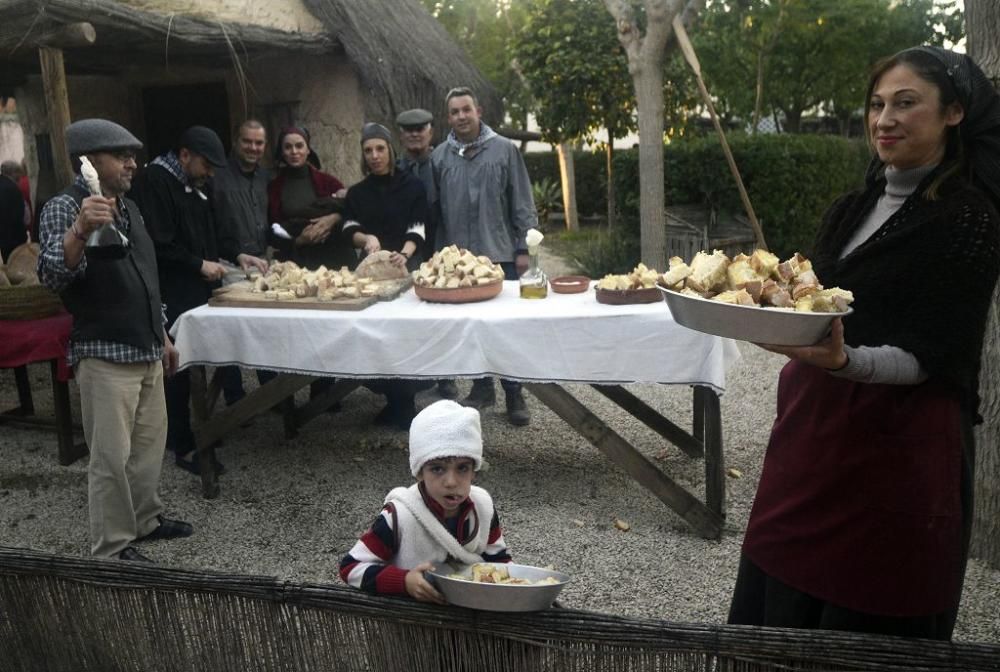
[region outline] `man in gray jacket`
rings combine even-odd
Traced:
[[[480,119],[482,112],[471,89],[461,87],[450,90],[446,97],[448,120],[451,130],[445,142],[434,149],[431,160],[438,194],[439,215],[435,249],[453,244],[489,258],[503,267],[507,279],[515,281],[528,265],[526,232],[537,225],[537,217],[532,195],[531,183],[523,159],[514,144],[498,135]],[[501,380],[506,396],[508,420],[515,425],[528,425],[530,418],[519,382]],[[495,392],[492,378],[475,380],[468,397],[462,401],[463,405],[481,409],[495,404]]]

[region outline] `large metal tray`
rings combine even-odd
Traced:
[[[790,310],[729,304],[679,293],[660,286],[669,309],[675,321],[682,326],[704,333],[762,344],[799,346],[812,345],[823,339],[828,334],[833,318],[847,316],[853,311],[849,307],[846,312],[830,313],[798,312]]]

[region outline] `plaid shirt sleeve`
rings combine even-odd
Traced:
[[[79,209],[74,200],[69,195],[60,195],[49,200],[42,211],[39,223],[40,253],[37,266],[37,270],[41,284],[57,292],[62,291],[76,279],[83,276],[86,270],[87,263],[85,254],[76,268],[72,269],[67,268],[64,255],[63,240],[66,232],[76,219]]]

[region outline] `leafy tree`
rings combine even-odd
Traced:
[[[601,0],[530,0],[526,4],[526,17],[521,30],[512,43],[512,52],[523,72],[536,105],[536,119],[546,140],[556,143],[578,139],[592,140],[597,129],[605,129],[608,135],[607,154],[608,222],[614,221],[614,202],[612,168],[614,140],[636,129],[634,97],[625,54],[618,40],[614,24],[608,15]]]
[[[851,115],[861,106],[866,72],[877,59],[914,44],[934,43],[957,38],[957,24],[949,5],[927,0],[713,0],[706,11],[703,26],[695,38],[711,90],[720,100],[720,108],[730,115],[757,122],[764,107],[782,111],[786,130],[798,131],[802,114],[811,109],[823,109],[838,116],[845,132]],[[757,82],[755,87],[747,87],[747,81]]]
[[[449,33],[468,53],[472,62],[494,86],[503,98],[506,113],[515,127],[526,128],[528,113],[533,110],[530,96],[512,60],[509,47],[512,38],[523,22],[524,3],[507,0],[420,0],[430,13],[441,23]]]

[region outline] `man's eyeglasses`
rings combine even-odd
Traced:
[[[403,132],[419,132],[424,130],[429,124],[420,124],[418,125],[403,125],[400,127]]]
[[[136,152],[131,150],[124,150],[120,151],[108,152],[118,160],[124,163],[128,162],[129,160],[136,161]]]

